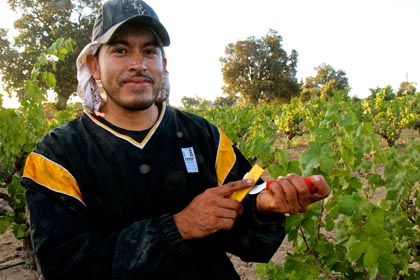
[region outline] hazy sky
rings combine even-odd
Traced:
[[[396,91],[402,81],[415,82],[420,90],[420,25],[417,21],[420,17],[420,0],[253,0],[216,0],[208,1],[186,0],[150,0],[145,1],[152,6],[169,32],[171,39],[171,46],[167,48],[168,68],[170,73],[171,89],[170,102],[178,106],[183,96],[197,96],[211,100],[221,95],[222,78],[219,58],[223,56],[226,45],[253,36],[259,38],[267,34],[270,28],[276,30],[283,38],[283,46],[289,55],[293,48],[298,52],[298,79],[316,75],[314,68],[323,63],[330,64],[335,70],[343,70],[347,75],[351,88],[351,96],[366,97],[369,93],[369,88],[383,87],[390,84]],[[4,7],[6,0],[0,0],[1,27],[10,27],[15,18]]]

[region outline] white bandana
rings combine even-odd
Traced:
[[[101,97],[99,88],[98,84],[90,72],[89,68],[87,64],[87,55],[95,55],[100,45],[100,44],[96,42],[92,42],[84,47],[84,48],[79,55],[76,61],[77,71],[77,78],[78,82],[77,93],[79,97],[83,100],[83,104],[84,108],[91,112],[98,112],[103,105],[104,100]]]

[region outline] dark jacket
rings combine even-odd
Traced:
[[[229,231],[220,231],[205,238],[187,241],[182,239],[171,216],[185,208],[192,199],[206,189],[231,181],[241,179],[250,168],[249,164],[221,130],[200,117],[180,111],[163,104],[158,122],[147,132],[124,131],[86,112],[81,117],[49,132],[28,157],[22,181],[26,188],[26,197],[30,215],[31,231],[36,253],[45,279],[240,279],[225,252],[229,252],[241,257],[244,261],[267,262],[276,251],[284,238],[284,215],[259,215],[255,210],[255,198],[247,196],[244,201],[244,215],[238,218],[233,229]]]

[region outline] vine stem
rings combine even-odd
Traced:
[[[12,197],[6,193],[0,192],[0,199],[2,199],[9,203],[12,201]]]
[[[335,279],[334,276],[329,275],[325,270],[323,267],[321,262],[311,249],[304,234],[302,226],[301,225],[299,229],[303,240],[306,246],[308,254],[312,255],[314,257],[318,267],[322,275],[326,277],[328,279]]]
[[[318,217],[317,232],[317,239],[320,240],[320,236],[321,224],[322,219],[325,208],[325,203],[323,199],[322,201],[322,206],[320,212],[319,219]]]
[[[299,230],[301,235],[306,247],[308,252],[311,252],[311,250],[308,243],[305,235],[303,231],[303,227],[301,226],[300,225]]]

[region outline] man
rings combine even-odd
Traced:
[[[85,112],[82,116],[48,133],[28,157],[22,181],[26,188],[26,198],[30,214],[31,232],[36,253],[45,279],[240,279],[225,252],[231,252],[246,261],[267,262],[276,251],[284,238],[284,214],[304,212],[311,203],[328,196],[328,188],[323,176],[312,176],[315,191],[310,192],[303,178],[295,174],[277,179],[269,188],[256,195],[249,195],[241,202],[230,198],[233,192],[250,187],[254,181],[241,179],[251,166],[221,130],[200,117],[177,110],[162,102],[168,89],[164,48],[170,44],[169,35],[152,8],[142,1],[111,1],[105,2],[98,14],[92,34],[92,42],[82,52],[77,61],[79,85],[78,91],[84,100]]]

